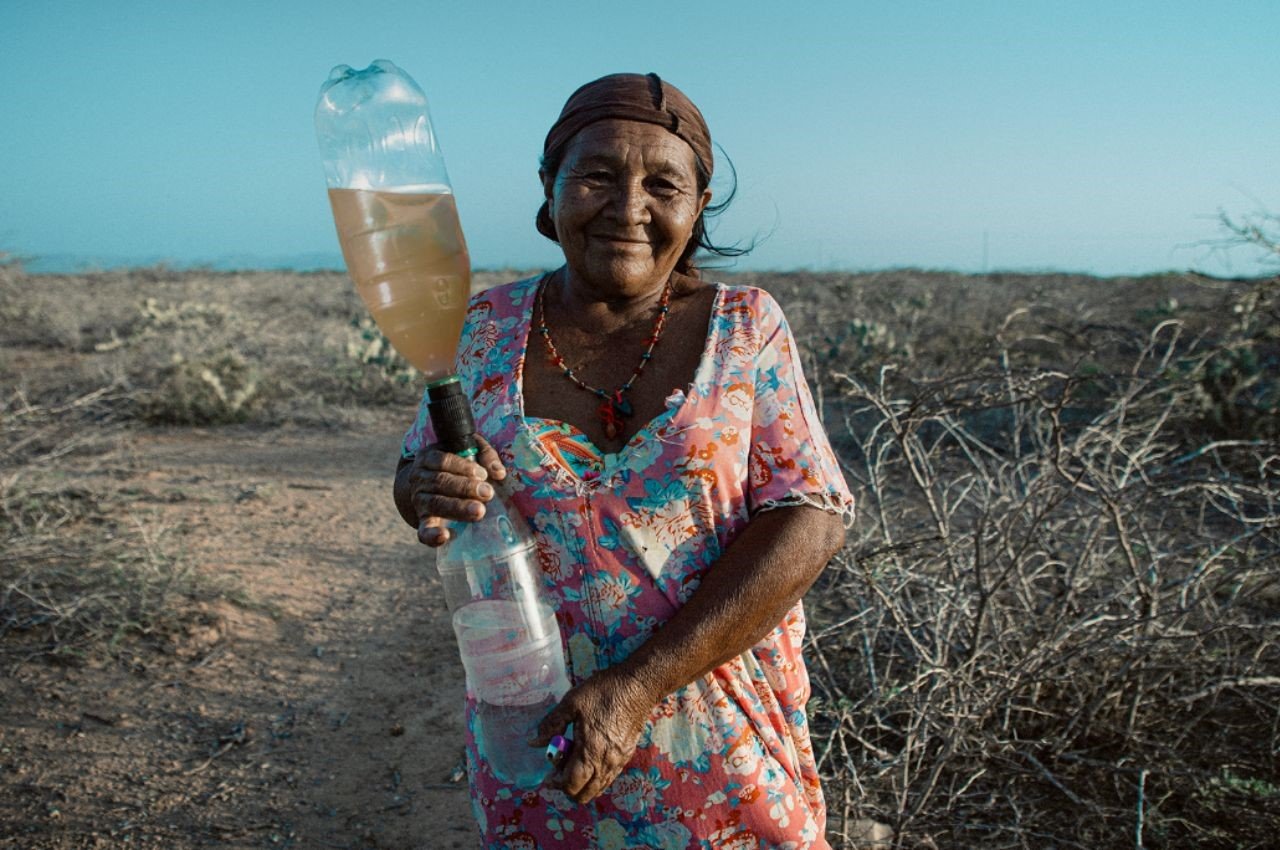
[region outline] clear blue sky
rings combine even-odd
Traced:
[[[0,0],[0,250],[52,260],[268,263],[338,256],[312,124],[315,97],[331,66],[389,58],[410,72],[428,92],[476,267],[552,265],[559,254],[531,225],[540,192],[535,173],[543,135],[569,93],[585,81],[613,71],[656,71],[692,96],[739,172],[739,198],[715,230],[722,242],[764,236],[743,268],[869,269],[896,266],[1063,269],[1109,274],[1194,267],[1219,273],[1253,273],[1249,252],[1230,254],[1230,268],[1199,243],[1219,237],[1215,212],[1280,211],[1280,0],[1245,2],[960,2],[721,2],[353,2],[249,2]]]

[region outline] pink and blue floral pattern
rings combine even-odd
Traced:
[[[789,329],[775,300],[758,288],[718,285],[703,356],[692,384],[669,395],[665,409],[616,453],[603,454],[569,424],[524,416],[521,384],[537,278],[480,292],[471,301],[457,364],[481,433],[496,447],[513,478],[514,498],[537,536],[541,566],[567,649],[573,683],[627,657],[689,598],[708,569],[758,512],[788,505],[811,504],[852,518],[852,500],[817,416]],[[752,649],[670,695],[655,707],[642,732],[636,754],[614,783],[592,803],[579,806],[560,790],[518,790],[500,782],[476,755],[473,704],[468,700],[468,763],[474,812],[487,850],[562,848],[704,850],[784,848],[803,850],[825,849],[825,811],[805,711],[810,686],[800,650],[806,626],[799,602],[776,628]],[[408,455],[433,440],[424,405],[404,441]]]

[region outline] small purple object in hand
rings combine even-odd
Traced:
[[[554,765],[558,764],[561,759],[567,754],[571,741],[560,735],[554,735],[547,746],[545,753],[548,760]]]

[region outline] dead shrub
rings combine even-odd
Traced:
[[[257,371],[235,350],[222,350],[191,361],[175,355],[175,362],[161,372],[155,386],[140,393],[141,415],[144,421],[154,424],[197,425],[220,425],[247,421],[261,402],[261,385]]]
[[[0,251],[0,345],[77,349],[81,343],[81,329],[80,318],[74,308],[43,290],[26,276],[21,261]]]
[[[181,557],[173,529],[135,513],[93,473],[113,455],[112,442],[122,428],[120,391],[106,388],[53,405],[37,407],[17,392],[0,401],[0,655],[20,662],[38,657],[73,663],[87,658],[134,653],[139,645],[164,646],[201,616],[198,601],[220,595],[220,591],[192,573]]]
[[[1267,347],[1249,328],[1216,326],[1216,333],[1187,334],[1188,322],[1165,318],[1139,339],[1078,323],[1067,333],[1034,321],[1034,311],[1003,323],[987,349],[953,361],[944,376],[898,364],[851,374],[824,362],[827,419],[863,507],[851,541],[810,597],[815,740],[833,814],[833,836],[868,818],[894,825],[898,846],[975,847],[1265,847],[1280,830],[1276,752],[1280,751],[1280,495],[1280,445],[1253,432],[1215,433],[1206,426],[1203,381],[1228,352]],[[1258,394],[1215,396],[1219,408],[1259,414]],[[1253,386],[1275,383],[1275,365],[1258,365]],[[1093,367],[1073,370],[1087,351]]]

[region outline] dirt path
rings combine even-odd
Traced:
[[[469,848],[476,845],[461,763],[462,672],[429,555],[396,516],[388,491],[404,417],[381,416],[369,428],[346,432],[248,429],[141,432],[128,436],[115,475],[122,491],[132,492],[135,518],[157,537],[156,546],[184,557],[203,578],[224,582],[239,602],[208,605],[200,623],[165,653],[145,656],[129,670],[116,663],[64,667],[27,663],[0,677],[0,846],[28,848],[132,847]]]

